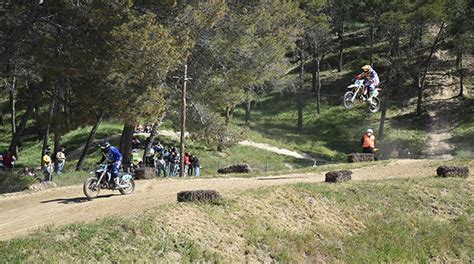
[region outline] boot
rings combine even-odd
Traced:
[[[121,188],[120,183],[119,177],[115,177],[117,178],[114,178],[114,185],[115,183],[114,189],[116,190]]]

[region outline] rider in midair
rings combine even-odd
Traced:
[[[360,74],[359,77],[364,79],[364,85],[365,87],[364,92],[364,96],[368,93],[368,99],[369,103],[372,103],[372,99],[374,92],[376,88],[379,84],[380,82],[379,77],[376,71],[369,65],[365,65],[361,68],[364,72]]]
[[[120,187],[118,174],[120,167],[122,163],[122,155],[116,147],[112,146],[111,146],[109,142],[104,142],[100,145],[100,149],[101,148],[103,153],[102,158],[97,164],[102,164],[105,160],[109,164],[108,169],[111,173],[112,178],[115,184],[116,189]]]

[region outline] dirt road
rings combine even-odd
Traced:
[[[60,225],[74,222],[89,221],[109,216],[124,216],[135,215],[148,209],[164,204],[176,202],[176,193],[183,190],[204,189],[214,189],[229,197],[233,195],[231,192],[260,187],[303,182],[324,182],[324,173],[307,173],[253,178],[224,178],[202,179],[173,179],[138,181],[135,193],[124,197],[117,192],[103,191],[100,197],[92,201],[85,200],[81,186],[62,187],[36,193],[22,193],[0,197],[0,240],[6,240],[18,236],[23,235],[50,224]],[[354,170],[353,180],[374,180],[396,178],[408,178],[434,176],[436,165],[433,161],[417,160],[398,160],[388,163]]]

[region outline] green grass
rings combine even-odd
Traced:
[[[251,139],[258,142],[262,142],[277,146],[298,150],[319,158],[342,161],[348,153],[360,151],[360,138],[367,128],[372,128],[377,132],[379,125],[380,113],[374,114],[367,113],[365,105],[349,110],[345,109],[341,106],[336,106],[325,103],[321,106],[321,115],[316,114],[316,106],[312,97],[306,97],[303,120],[303,131],[297,131],[297,114],[296,103],[292,96],[283,95],[281,96],[275,95],[262,101],[252,113],[252,121],[246,134]],[[408,146],[413,153],[418,154],[421,150],[425,139],[425,135],[412,116],[398,116],[399,112],[396,108],[391,108],[388,113],[385,129],[385,140],[378,146],[388,154],[393,147]],[[235,114],[235,123],[243,126],[244,109],[238,108]]]
[[[461,119],[458,126],[454,129],[453,134],[452,143],[456,145],[455,153],[455,157],[461,159],[474,158],[474,115],[471,113],[474,113],[474,98],[467,98],[464,103],[464,108],[463,110],[466,114],[460,116]]]
[[[446,178],[432,178],[358,182],[349,182],[341,184],[300,184],[251,190],[235,195],[219,203],[207,204],[173,204],[160,207],[133,218],[109,218],[89,224],[74,224],[62,227],[50,227],[23,238],[0,242],[0,262],[94,262],[99,261],[116,262],[270,262],[348,262],[352,263],[395,262],[468,262],[474,258],[474,187],[472,179]]]

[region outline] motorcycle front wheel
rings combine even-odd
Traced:
[[[83,191],[86,197],[90,200],[97,197],[99,195],[100,189],[100,184],[98,184],[98,179],[94,177],[90,177],[92,178],[87,179],[83,187]]]
[[[133,192],[135,188],[135,184],[133,179],[130,179],[128,182],[128,187],[119,189],[120,193],[123,195],[125,195],[133,193]]]
[[[371,113],[375,113],[379,111],[381,102],[380,103],[380,99],[376,97],[373,97],[372,99],[372,103],[369,104],[369,110]]]
[[[352,101],[354,94],[352,91],[349,91],[345,93],[344,96],[343,104],[346,109],[350,109],[354,107],[354,101]]]

